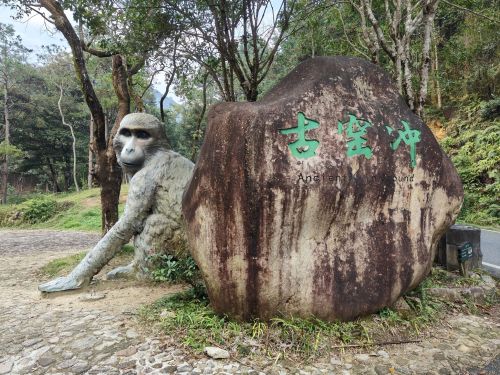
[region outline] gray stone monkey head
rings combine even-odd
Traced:
[[[151,115],[143,113],[132,113],[125,116],[122,120],[116,135],[113,140],[113,145],[117,158],[118,162],[127,173],[133,174],[145,166],[152,157],[159,151],[168,149],[168,141],[162,123],[155,117]]]

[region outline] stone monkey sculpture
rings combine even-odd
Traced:
[[[68,276],[58,278],[40,285],[39,290],[45,292],[54,292],[79,288],[90,283],[93,278],[134,235],[135,254],[131,264],[116,269],[108,273],[108,278],[118,277],[122,275],[133,274],[140,276],[145,274],[149,255],[157,253],[174,253],[174,245],[185,239],[184,235],[181,210],[181,201],[184,190],[190,180],[194,166],[191,161],[168,149],[167,139],[161,122],[154,116],[142,113],[132,113],[124,117],[113,141],[113,145],[120,165],[131,178],[125,210],[121,218],[75,268]]]

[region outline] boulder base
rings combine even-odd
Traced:
[[[390,306],[404,293],[418,284],[430,270],[437,242],[457,215],[463,198],[462,185],[454,167],[424,123],[412,113],[385,72],[367,61],[345,57],[323,57],[309,60],[301,64],[258,103],[224,103],[214,106],[210,111],[205,141],[192,179],[183,199],[183,211],[192,252],[204,276],[211,302],[216,311],[240,319],[260,318],[265,319],[278,315],[348,320]]]

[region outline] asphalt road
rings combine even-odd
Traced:
[[[476,368],[469,369],[469,371],[465,374],[470,375],[496,375],[500,374],[500,355],[499,355],[483,368],[482,369]]]
[[[481,250],[483,254],[483,267],[495,276],[500,278],[500,232],[485,229],[481,229]]]

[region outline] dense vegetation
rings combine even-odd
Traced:
[[[429,124],[458,169],[464,183],[466,197],[460,220],[481,225],[500,226],[500,108],[499,9],[497,0],[413,1],[405,2],[352,0],[344,2],[298,0],[285,3],[260,1],[208,2],[203,0],[171,1],[167,0],[116,2],[97,2],[81,0],[75,2],[46,0],[38,4],[9,0],[2,0],[22,17],[44,9],[53,15],[58,12],[57,4],[70,13],[81,27],[75,35],[79,40],[90,81],[82,86],[81,65],[75,69],[75,45],[71,52],[54,47],[28,51],[9,25],[0,24],[0,81],[2,88],[0,107],[3,117],[0,133],[0,158],[8,203],[19,203],[35,192],[61,192],[112,183],[98,176],[104,166],[115,161],[100,158],[116,129],[116,122],[126,111],[143,110],[162,118],[173,148],[195,161],[203,139],[208,107],[220,100],[257,100],[297,64],[307,58],[322,55],[353,55],[371,60],[390,71],[408,103]],[[24,202],[24,209],[59,212],[72,209],[50,199]],[[90,128],[91,115],[102,113],[88,103],[90,84],[102,108],[103,121],[95,121],[93,133]],[[181,102],[168,105],[165,98],[174,89]],[[164,79],[165,92],[158,92],[153,82]],[[411,13],[397,6],[401,3],[413,5]],[[69,26],[54,25],[65,36]],[[36,221],[24,213],[25,225]],[[126,73],[125,80],[119,81],[121,69]],[[41,212],[36,220],[45,221]],[[54,21],[47,15],[47,24]],[[116,197],[109,201],[117,205]]]

